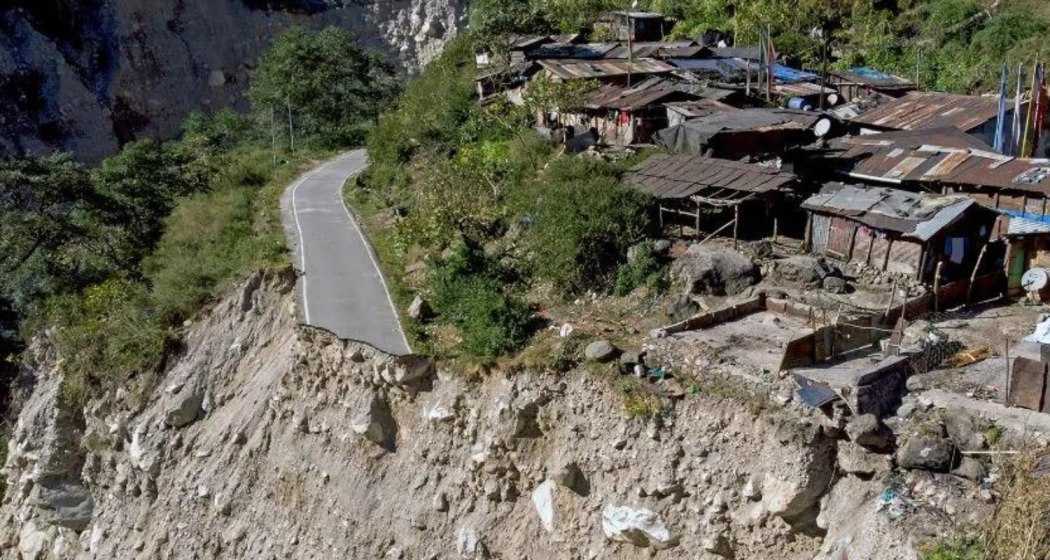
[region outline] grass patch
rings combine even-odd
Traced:
[[[987,558],[982,540],[977,537],[966,537],[947,539],[934,544],[921,551],[921,560],[983,560]]]

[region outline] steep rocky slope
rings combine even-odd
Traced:
[[[495,372],[477,381],[414,357],[398,359],[296,324],[291,274],[256,275],[186,328],[184,348],[141,399],[130,386],[73,411],[58,399],[62,364],[39,339],[23,374],[31,392],[16,423],[5,471],[8,489],[0,510],[0,556],[43,560],[53,558],[648,558],[655,550],[659,558],[915,558],[914,545],[953,520],[979,519],[989,508],[978,486],[961,478],[918,471],[892,471],[889,458],[863,450],[827,421],[790,403],[760,410],[733,400],[696,395],[680,400],[664,415],[650,420],[628,417],[614,379],[583,368],[566,373]],[[891,484],[902,496],[885,499]]]
[[[434,57],[462,24],[466,0],[179,0],[172,2],[152,2],[144,0],[16,0],[0,6],[0,120],[0,155],[36,154],[61,148],[91,162],[115,151],[119,143],[143,136],[170,137],[191,110],[241,105],[250,70],[261,53],[276,35],[293,24],[315,27],[335,25],[356,31],[365,46],[385,51],[409,70]]]

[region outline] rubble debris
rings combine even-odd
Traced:
[[[602,510],[602,529],[607,538],[612,541],[628,543],[641,548],[650,547],[657,549],[669,548],[675,546],[679,540],[671,534],[663,520],[659,515],[647,509],[608,505]]]

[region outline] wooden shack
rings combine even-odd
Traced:
[[[882,187],[867,187],[837,183],[832,183],[803,203],[802,208],[809,212],[805,243],[811,253],[892,274],[910,277],[932,284],[938,277],[942,281],[971,277],[976,267],[992,265],[980,256],[990,237],[996,215],[964,195],[940,195],[912,192]]]

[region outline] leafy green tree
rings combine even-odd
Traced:
[[[25,312],[34,303],[47,296],[84,285],[86,281],[106,275],[112,265],[96,254],[89,235],[92,230],[90,212],[97,202],[88,173],[66,153],[51,156],[0,162],[0,296],[11,301],[16,309]]]
[[[96,210],[100,223],[108,227],[104,234],[113,259],[124,264],[127,269],[135,270],[139,262],[158,242],[163,232],[163,221],[182,198],[207,189],[209,170],[200,166],[195,158],[178,146],[162,144],[149,139],[126,145],[120,153],[105,160],[92,174],[95,187]]]
[[[250,86],[249,97],[257,115],[263,122],[269,122],[273,113],[275,122],[283,126],[291,113],[293,134],[305,138],[312,138],[327,146],[356,145],[363,141],[367,131],[398,89],[393,68],[379,57],[360,49],[349,32],[332,26],[316,33],[296,27],[281,35],[263,56]]]

